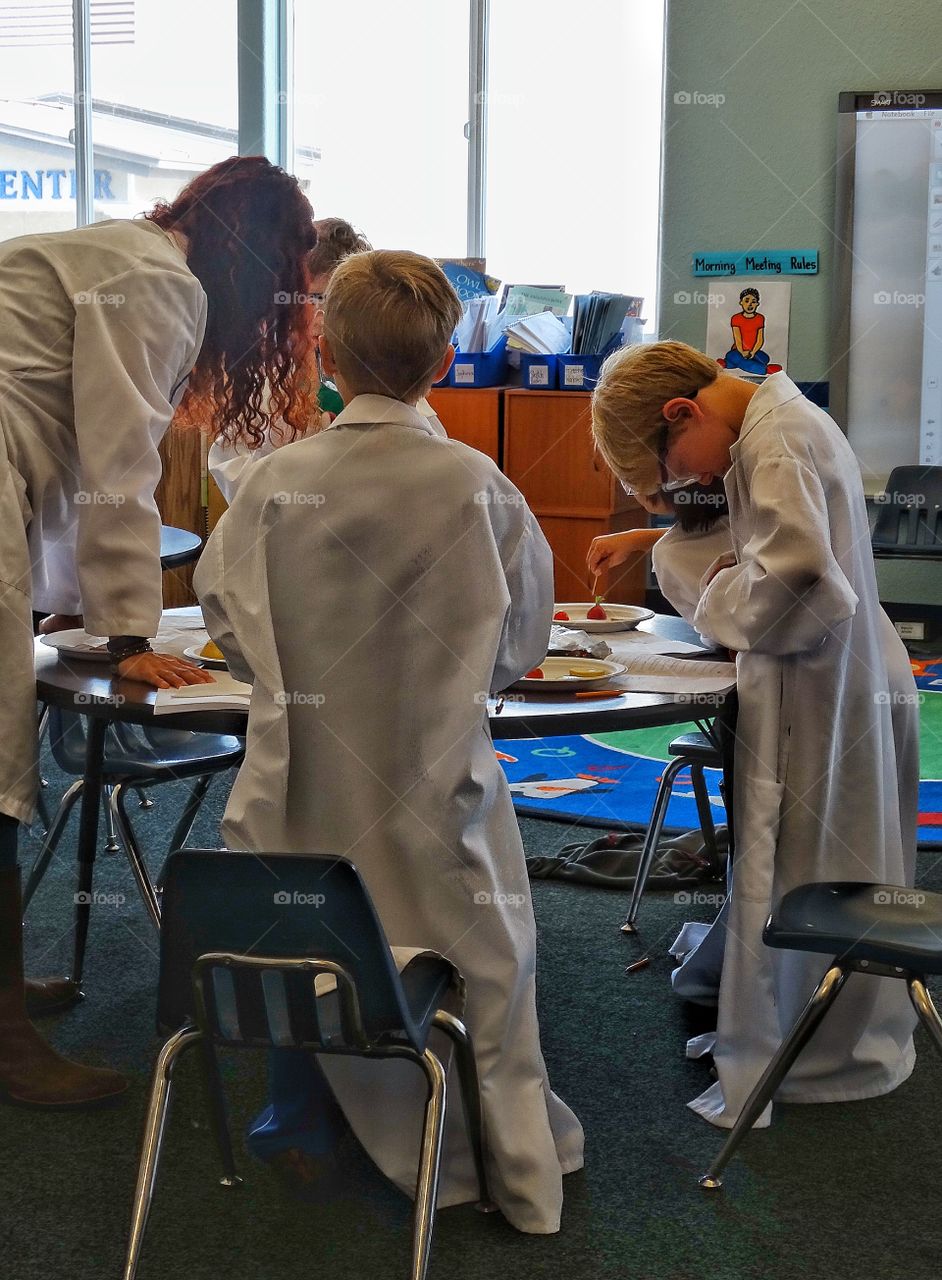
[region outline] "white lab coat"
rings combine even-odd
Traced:
[[[252,449],[242,442],[231,443],[217,439],[209,448],[207,464],[209,472],[227,503],[231,503],[239,483],[249,474],[252,464],[268,456],[285,443],[281,440],[275,440],[269,433],[257,448]],[[423,398],[417,404],[417,409],[432,422],[437,434],[446,434],[437,417],[427,400]],[[319,427],[309,434],[316,434]]]
[[[535,927],[522,845],[507,785],[493,750],[486,717],[486,695],[509,684],[545,656],[552,613],[552,560],[545,539],[516,489],[483,454],[443,436],[421,412],[385,397],[360,396],[339,415],[331,429],[275,452],[251,468],[209,542],[194,577],[208,627],[236,675],[254,681],[245,757],[224,816],[223,833],[230,848],[333,853],[350,857],[363,873],[392,945],[435,949],[451,959],[467,980],[467,1023],[475,1042],[489,1145],[492,1194],[509,1221],[522,1231],[546,1233],[559,1229],[563,1174],[583,1165],[583,1134],[577,1118],[550,1090],[540,1046],[535,1001]],[[410,1063],[322,1062],[358,1136],[386,1174],[410,1194],[414,1188],[424,1084]],[[473,1200],[477,1191],[459,1107],[452,1101],[440,1199],[443,1206]]]
[[[845,438],[827,415],[806,401],[785,374],[775,374],[752,396],[726,478],[732,546],[739,562],[693,592],[689,586],[674,594],[670,569],[660,580],[667,596],[686,612],[698,594],[691,620],[701,633],[737,652],[739,704],[735,778],[736,841],[732,892],[720,918],[687,963],[682,991],[696,986],[697,961],[707,971],[723,957],[714,1060],[720,1079],[689,1105],[705,1119],[730,1128],[758,1078],[824,972],[828,958],[765,948],[759,939],[770,908],[788,890],[802,883],[841,879],[913,884],[918,780],[918,710],[914,680],[905,648],[878,604],[866,509],[856,460]],[[783,1102],[849,1101],[887,1093],[908,1077],[915,1062],[911,1036],[915,1018],[902,982],[853,974],[837,1003],[778,1091]],[[669,543],[658,552],[659,571],[670,556]],[[711,531],[718,556],[723,553],[719,527]]]
[[[20,237],[0,245],[0,607],[0,646],[5,662],[3,699],[0,708],[0,810],[26,822],[31,818],[35,794],[36,722],[30,611],[82,613],[91,633],[154,635],[161,613],[160,520],[153,494],[162,472],[157,449],[202,342],[206,316],[206,297],[178,247],[153,223],[142,221],[107,221],[72,231]]]

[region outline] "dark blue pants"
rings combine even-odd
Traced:
[[[336,1146],[347,1127],[345,1118],[333,1095],[329,1085],[314,1056],[304,1049],[275,1049],[269,1050],[269,1081],[270,1103],[250,1124],[247,1135],[247,1144],[252,1156],[267,1162],[287,1149],[299,1148],[312,1157],[323,1156]]]

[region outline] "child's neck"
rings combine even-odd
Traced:
[[[721,374],[715,382],[717,406],[721,415],[738,438],[749,404],[753,396],[759,389],[758,385],[728,374]]]

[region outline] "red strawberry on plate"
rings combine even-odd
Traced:
[[[587,619],[594,620],[608,620],[608,614],[602,606],[602,597],[597,595],[595,604],[587,611],[586,615]]]
[[[558,611],[553,616],[554,621],[566,622],[570,621],[569,615],[564,611]]]
[[[528,672],[525,677],[527,679],[544,679],[544,673],[540,667],[537,667]]]

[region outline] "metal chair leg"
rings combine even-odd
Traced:
[[[488,1187],[486,1168],[486,1148],[479,1079],[471,1039],[464,1023],[448,1011],[439,1009],[435,1015],[433,1025],[445,1033],[453,1044],[467,1125],[479,1186],[479,1201],[476,1207],[482,1212],[494,1212],[497,1207],[491,1200]]]
[[[167,851],[168,855],[185,846],[200,809],[216,774],[201,775],[196,779],[185,804],[179,820],[176,826]]]
[[[152,1198],[164,1129],[169,1107],[173,1069],[181,1054],[202,1037],[199,1031],[191,1027],[184,1027],[168,1040],[161,1049],[153,1075],[133,1205],[128,1249],[124,1271],[124,1280],[134,1280],[139,1262],[143,1239]]]
[[[155,802],[147,793],[143,788],[135,788],[139,803],[140,809],[149,809],[155,807]]]
[[[159,932],[160,926],[161,910],[156,891],[148,873],[145,861],[124,807],[124,788],[120,783],[114,786],[109,806],[113,815],[116,827],[120,835],[129,864],[136,880],[141,897],[155,927]]]
[[[912,1002],[936,1049],[942,1054],[942,1021],[922,978],[917,976],[912,976],[908,979],[907,988]]]
[[[626,918],[621,927],[622,933],[636,933],[635,923],[645,885],[648,878],[666,817],[675,777],[687,762],[682,756],[669,763],[663,772],[639,860],[639,864]]]
[[[717,851],[715,827],[712,812],[703,766],[699,763],[691,764],[691,775],[693,788],[701,830],[703,834],[705,847],[711,857],[716,858]]]
[[[772,1099],[780,1084],[830,1008],[845,983],[850,971],[835,960],[822,979],[805,1008],[787,1035],[748,1098],[726,1141],[707,1172],[699,1178],[699,1186],[709,1190],[718,1190],[722,1185],[722,1172],[748,1132]]]
[[[444,1132],[446,1096],[446,1078],[442,1063],[431,1050],[426,1049],[420,1061],[428,1081],[428,1099],[426,1107],[414,1209],[414,1223],[412,1280],[425,1280],[428,1266],[440,1174],[442,1145]]]
[[[237,1174],[228,1123],[227,1108],[215,1047],[210,1036],[204,1035],[201,1043],[204,1078],[212,1128],[224,1171],[220,1184],[224,1186],[236,1186],[242,1183],[242,1178]]]
[[[121,852],[121,847],[116,832],[114,815],[111,801],[114,788],[112,785],[107,785],[103,788],[104,810],[106,836],[105,853],[114,854]]]
[[[27,879],[23,892],[22,899],[24,914],[34,894],[46,872],[72,810],[83,789],[83,781],[79,779],[72,783],[63,796],[50,827]]]

